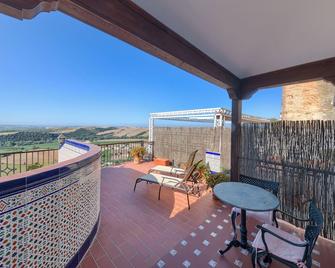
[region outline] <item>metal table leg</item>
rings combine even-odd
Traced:
[[[235,238],[231,241],[230,242],[224,250],[223,249],[219,249],[218,252],[218,254],[222,256],[233,247],[240,247],[249,251],[253,250],[252,249],[252,247],[248,244],[247,235],[246,216],[246,210],[242,209],[241,210],[241,224],[240,226],[241,240],[239,240],[236,238]]]

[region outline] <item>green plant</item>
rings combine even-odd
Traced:
[[[207,185],[212,188],[214,188],[214,186],[220,183],[229,181],[230,180],[230,176],[225,172],[223,173],[210,174],[206,177],[205,177]]]
[[[27,167],[27,171],[33,170],[39,168],[43,167],[43,165],[39,163],[35,162],[37,163],[32,164]]]
[[[209,165],[204,163],[205,162],[200,162],[202,163],[199,163],[197,167],[197,171],[198,171],[200,175],[200,179],[203,180],[207,181],[207,178],[210,174],[210,170]]]
[[[134,158],[141,158],[145,155],[146,151],[146,149],[144,147],[140,146],[135,146],[137,147],[132,148],[130,152],[130,156]]]

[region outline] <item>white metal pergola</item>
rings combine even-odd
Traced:
[[[181,121],[188,122],[209,123],[213,123],[213,127],[223,127],[226,121],[231,121],[232,117],[232,111],[225,108],[206,108],[204,109],[199,109],[187,110],[164,112],[150,113],[149,122],[149,143],[151,144],[154,139],[153,132],[155,120],[160,120]],[[242,122],[268,122],[271,120],[263,118],[244,114],[242,116]],[[149,145],[149,151],[151,152],[152,148]]]

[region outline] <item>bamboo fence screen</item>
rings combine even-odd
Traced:
[[[335,151],[335,121],[324,121],[314,120],[312,121],[282,121],[267,123],[246,123],[242,124],[242,147],[240,155],[241,174],[247,175],[263,179],[280,182],[280,190],[279,194],[280,204],[280,208],[300,218],[307,218],[306,204],[303,202],[313,198],[322,212],[324,217],[324,227],[322,233],[324,237],[335,240]],[[305,227],[299,223],[286,218],[286,220],[298,226]]]

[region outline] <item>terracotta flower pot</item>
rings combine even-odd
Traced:
[[[135,164],[139,164],[141,162],[141,158],[137,156],[136,158],[135,156],[133,161]]]

